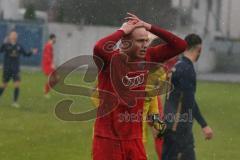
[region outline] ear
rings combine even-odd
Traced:
[[[202,51],[202,47],[199,47],[198,49],[198,53],[201,53]]]
[[[194,50],[198,53],[201,53],[202,49],[202,47],[203,46],[200,45],[196,46]]]

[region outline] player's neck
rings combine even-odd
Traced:
[[[18,43],[16,42],[10,42],[11,45],[16,45]]]
[[[121,49],[120,48],[120,53],[126,55],[128,57],[128,61],[133,61],[135,58],[129,55],[132,55],[130,53],[125,51]]]
[[[185,51],[184,53],[184,57],[188,58],[193,64],[194,62],[195,64],[196,60],[195,54],[189,51]]]
[[[52,45],[53,45],[53,41],[51,40],[49,40],[48,43]]]

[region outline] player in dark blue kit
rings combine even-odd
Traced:
[[[193,63],[197,61],[201,53],[202,44],[202,40],[198,35],[194,34],[189,34],[185,39],[188,45],[187,50],[183,53],[183,57],[178,61],[173,70],[172,77],[172,81],[171,81],[174,86],[173,92],[171,92],[169,97],[166,101],[164,111],[165,119],[167,126],[167,131],[164,136],[163,155],[163,160],[195,160],[194,141],[192,130],[193,118],[201,125],[206,140],[212,139],[213,135],[213,131],[207,124],[200,111],[195,99],[196,85],[196,74]]]
[[[2,44],[0,47],[0,53],[4,53],[3,70],[3,77],[2,81],[3,83],[1,87],[0,88],[0,95],[1,97],[3,93],[7,86],[9,81],[12,79],[14,82],[14,92],[13,103],[12,105],[17,108],[19,107],[19,104],[17,102],[19,96],[20,78],[20,57],[21,55],[26,56],[30,56],[33,54],[37,54],[37,49],[32,49],[32,51],[28,52],[26,52],[22,46],[17,42],[18,38],[18,36],[17,32],[13,31],[12,30],[9,34],[8,38],[6,43]]]

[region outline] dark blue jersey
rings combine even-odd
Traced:
[[[208,126],[207,125],[207,124],[200,112],[200,111],[195,99],[196,85],[196,73],[193,64],[188,58],[184,57],[182,57],[176,64],[174,69],[173,70],[172,79],[172,83],[174,87],[174,89],[170,94],[169,98],[166,101],[165,106],[164,113],[166,117],[166,121],[168,128],[169,129],[174,130],[191,131],[192,127],[192,121],[194,117],[202,127]]]
[[[2,53],[4,54],[3,69],[6,71],[13,72],[15,73],[20,71],[20,57],[21,55],[26,56],[31,56],[32,54],[32,52],[26,52],[23,47],[19,44],[18,43],[13,45],[14,44],[6,43],[1,46],[0,47],[0,53]]]

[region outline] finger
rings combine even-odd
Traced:
[[[126,23],[133,25],[137,24],[139,21],[135,20],[130,20]]]
[[[205,140],[209,140],[209,136],[207,134],[205,137]]]
[[[127,12],[127,14],[133,17],[137,18],[137,16],[129,12]]]
[[[128,20],[135,20],[139,21],[139,19],[134,17],[126,17],[123,19]]]
[[[138,27],[140,27],[144,26],[143,23],[139,22],[138,22],[133,26]]]
[[[211,140],[212,139],[212,135],[210,134],[206,136],[206,140]]]
[[[210,136],[211,140],[213,137],[213,133],[211,133]]]
[[[126,17],[123,19],[136,19],[138,18],[132,17]]]

